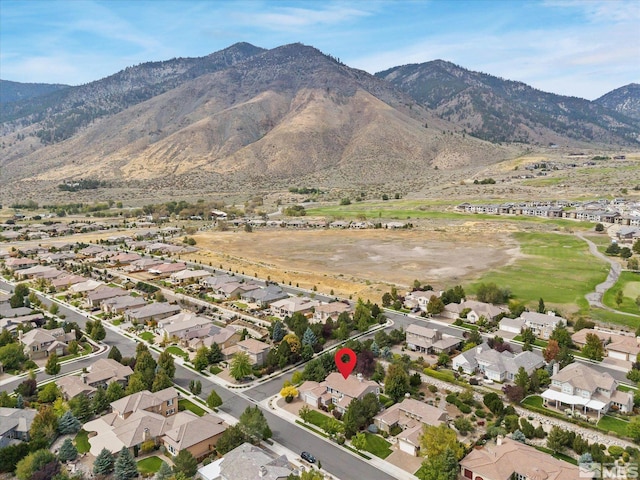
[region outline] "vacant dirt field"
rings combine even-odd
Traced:
[[[508,236],[467,225],[438,231],[416,230],[332,230],[310,231],[277,230],[221,232],[207,232],[194,235],[200,252],[182,257],[218,266],[277,281],[291,282],[307,288],[315,287],[324,294],[334,290],[335,294],[359,296],[378,301],[381,294],[389,289],[390,283],[409,287],[416,278],[437,288],[449,287],[480,275],[487,270],[508,264],[519,255],[518,245]]]

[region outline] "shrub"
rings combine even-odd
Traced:
[[[396,425],[392,427],[391,426],[390,432],[389,432],[391,436],[395,436],[401,433],[402,432],[402,428],[400,426]]]
[[[459,403],[457,406],[462,413],[467,414],[471,412],[472,411],[471,407],[466,404],[462,403],[459,402]]]
[[[429,386],[428,384],[428,390],[432,393],[436,393],[438,390],[438,388],[434,385],[430,384]]]
[[[480,418],[484,418],[486,417],[486,413],[485,411],[481,409],[477,409],[475,412],[475,415]]]

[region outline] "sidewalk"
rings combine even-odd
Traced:
[[[386,473],[399,480],[413,480],[417,479],[414,475],[370,453],[365,453],[372,458],[366,462],[374,466],[379,470]],[[300,420],[297,416],[278,406],[277,401],[280,395],[276,395],[264,400],[259,403],[276,415],[291,423],[295,424],[296,420]],[[313,435],[335,446],[339,446],[337,444],[309,429],[305,429],[307,434]],[[365,460],[355,453],[347,449],[343,449],[343,451],[361,460]]]

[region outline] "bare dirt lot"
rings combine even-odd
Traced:
[[[318,291],[326,293],[333,289],[335,294],[359,296],[379,301],[381,293],[389,289],[389,283],[409,287],[416,278],[437,288],[451,286],[481,275],[485,271],[508,264],[519,255],[518,245],[506,235],[497,235],[495,231],[488,232],[481,229],[461,227],[442,231],[414,230],[332,230],[310,231],[275,230],[247,232],[206,232],[195,235],[199,251],[184,258],[243,272],[278,281],[292,282],[306,288],[317,287]]]

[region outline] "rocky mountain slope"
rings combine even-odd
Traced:
[[[69,88],[69,85],[34,83],[23,83],[4,80],[0,80],[0,104],[10,103],[42,96],[62,89]]]
[[[614,110],[627,116],[635,119],[640,120],[640,84],[636,83],[631,83],[631,84],[621,87],[610,92],[595,100],[595,103],[612,110]]]
[[[576,141],[631,145],[637,145],[640,140],[640,122],[623,114],[623,110],[606,108],[605,102],[591,102],[584,99],[557,95],[540,91],[520,82],[510,81],[482,73],[470,71],[448,62],[437,60],[425,63],[400,66],[375,74],[380,78],[385,79],[412,97],[421,105],[432,110],[441,118],[455,123],[472,135],[494,142],[519,142],[543,145],[551,143],[565,143],[567,138]]]

